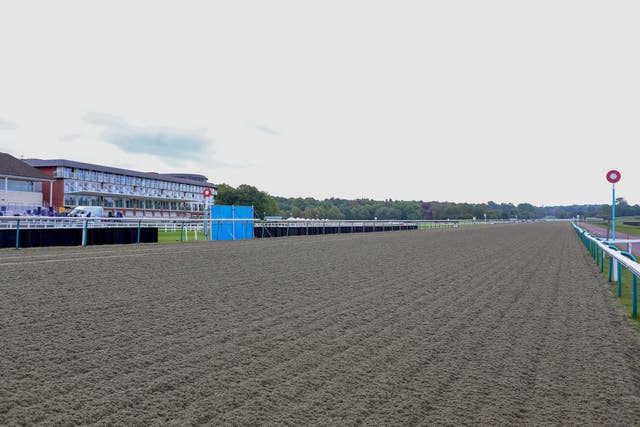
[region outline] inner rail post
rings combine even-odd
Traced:
[[[637,319],[638,315],[638,280],[636,275],[632,273],[632,317]]]
[[[19,242],[20,224],[20,219],[18,219],[16,225],[16,242],[15,247],[17,251],[19,248]]]

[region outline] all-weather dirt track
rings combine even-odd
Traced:
[[[640,336],[619,308],[607,285],[568,223],[535,223],[438,230],[267,239],[254,241],[80,248],[50,248],[0,252],[0,424],[201,425],[432,425],[436,424],[531,425],[551,424],[624,425],[640,424]]]

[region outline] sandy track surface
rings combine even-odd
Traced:
[[[568,223],[491,226],[460,229],[322,236],[211,243],[0,251],[0,321],[0,424],[137,424],[294,425],[573,424],[628,425],[640,423],[640,337],[620,310]]]

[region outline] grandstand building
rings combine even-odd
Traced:
[[[208,181],[206,176],[191,174],[163,174],[122,169],[61,159],[48,160],[28,159],[24,161],[55,181],[42,184],[42,194],[52,194],[52,204],[54,211],[59,213],[77,206],[103,206],[105,216],[142,217],[200,217],[205,207],[204,190],[208,188],[212,193],[211,202],[216,193],[216,186]]]
[[[52,202],[52,194],[48,192],[43,199],[43,183],[49,184],[53,180],[50,176],[32,167],[20,160],[6,153],[0,153],[0,215],[19,215],[39,213],[43,206],[47,206]]]

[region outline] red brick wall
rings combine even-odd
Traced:
[[[64,206],[64,179],[56,179],[53,184],[53,197],[52,201],[55,211]],[[44,204],[48,204],[50,195],[50,182],[43,182],[42,189],[43,196],[43,200]],[[53,176],[56,169],[55,167],[44,167],[38,169],[49,176]]]

